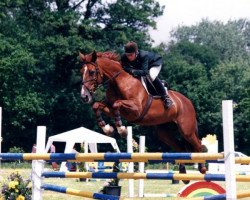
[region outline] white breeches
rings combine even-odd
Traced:
[[[149,70],[149,74],[152,81],[154,81],[158,75],[162,67],[162,65],[158,65],[160,66],[154,66]]]

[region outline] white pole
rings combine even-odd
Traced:
[[[1,146],[3,140],[2,135],[2,107],[0,107],[0,153],[2,153],[2,149],[1,151],[2,148],[2,144]],[[1,167],[1,158],[0,160],[0,169]]]
[[[133,153],[132,135],[132,127],[130,126],[128,127],[127,128],[128,132],[127,139],[127,152],[129,153]],[[133,179],[129,179],[128,183],[129,189],[128,187],[129,198],[134,197],[134,181]],[[128,172],[134,172],[134,164],[133,162],[129,162],[128,167]]]
[[[44,165],[44,161],[42,160],[33,160],[32,163],[32,199],[35,200],[42,200],[42,188],[41,190],[42,181],[41,174],[42,176]],[[37,128],[37,132],[36,149],[36,153],[45,153],[45,149],[46,131],[46,127],[44,126],[38,126]]]
[[[234,144],[234,140],[233,119],[233,105],[231,100],[226,100],[222,102],[223,123],[223,131],[224,147],[225,167],[226,190],[226,199],[229,200],[236,200],[236,186],[235,167],[235,163]]]
[[[139,152],[141,153],[145,153],[145,136],[140,136],[139,147]],[[144,181],[143,179],[139,179],[139,184],[138,195],[139,197],[143,197],[144,195]],[[144,173],[144,171],[145,163],[143,162],[139,162],[139,172]]]
[[[85,141],[84,144],[84,153],[87,153],[85,154],[89,153],[89,147],[88,149],[89,145],[87,141]],[[87,172],[89,171],[89,166],[87,161],[86,163],[85,161],[84,166]],[[90,181],[88,180],[90,179],[86,179],[86,182]]]

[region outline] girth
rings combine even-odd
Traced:
[[[142,121],[144,117],[147,113],[150,107],[153,100],[153,96],[149,94],[147,98],[147,100],[143,110],[141,114],[136,120],[132,121],[129,122],[133,123],[138,123]]]

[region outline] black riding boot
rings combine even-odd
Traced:
[[[157,90],[157,91],[161,97],[162,100],[164,104],[165,108],[168,108],[173,105],[173,103],[163,85],[160,79],[157,77],[153,82],[153,84]]]
[[[171,99],[167,93],[166,95],[161,97],[162,101],[164,102],[164,106],[167,108],[171,107],[173,104],[172,100]]]

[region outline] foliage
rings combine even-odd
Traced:
[[[15,146],[9,149],[9,153],[25,153],[22,147],[17,147]],[[22,162],[24,161],[19,160],[15,160],[13,163],[13,167],[16,168],[17,166],[18,165]]]
[[[22,176],[17,172],[13,172],[7,179],[9,180],[2,184],[1,195],[3,196],[0,196],[2,199],[17,200],[31,200],[32,189],[30,186],[30,180],[23,180]]]
[[[86,166],[85,168],[86,163],[84,162],[79,162],[77,165],[77,167],[80,173],[81,172],[86,172]],[[85,153],[84,144],[82,143],[81,142],[80,149],[79,153]]]
[[[205,19],[196,25],[190,26],[181,26],[172,32],[173,41],[168,44],[162,44],[153,49],[148,29],[156,27],[156,19],[163,14],[164,9],[156,0],[119,0],[115,1],[87,0],[80,1],[70,0],[57,1],[51,0],[38,0],[34,1],[20,0],[2,0],[0,6],[0,104],[3,108],[3,151],[7,151],[11,146],[21,146],[25,151],[29,151],[35,140],[36,125],[47,125],[47,136],[82,126],[99,131],[95,118],[90,106],[82,104],[80,97],[80,85],[81,79],[79,71],[81,64],[77,58],[79,50],[87,54],[94,50],[100,51],[109,50],[121,53],[125,42],[131,40],[136,41],[141,49],[152,50],[159,52],[164,60],[161,78],[167,80],[172,88],[182,93],[191,99],[196,109],[199,123],[200,137],[215,131],[222,145],[221,114],[221,99],[233,99],[236,104],[234,113],[236,149],[249,154],[250,136],[250,129],[249,125],[250,113],[249,69],[250,63],[249,55],[250,43],[250,20],[244,19],[224,23],[216,21],[209,21]],[[147,127],[133,126],[133,137],[138,141],[141,134],[147,135],[147,141],[148,151],[170,151],[154,136],[154,127]],[[116,135],[121,150],[125,150],[126,142]],[[104,99],[103,88],[95,93],[98,100]],[[124,121],[124,125],[130,125],[128,122]]]
[[[21,144],[25,151],[29,151],[32,144],[35,140],[36,125],[46,125],[48,136],[84,125],[88,128],[98,130],[97,124],[93,123],[94,117],[90,107],[82,104],[79,93],[80,89],[80,75],[79,70],[81,66],[77,58],[79,50],[85,53],[95,50],[104,50],[108,49],[121,51],[124,43],[130,40],[135,40],[142,46],[149,48],[151,42],[148,31],[150,27],[155,27],[157,17],[163,14],[163,8],[154,0],[144,1],[146,0],[127,1],[121,0],[104,2],[99,0],[79,1],[48,1],[38,0],[34,1],[18,0],[5,0],[0,3],[0,98],[0,104],[3,108],[3,136],[4,140],[3,151],[7,151],[10,146]]]
[[[172,35],[176,39],[168,47],[168,54],[166,58],[167,67],[164,71],[164,75],[169,79],[170,83],[174,85],[174,89],[180,91],[189,96],[196,108],[198,115],[200,135],[203,136],[210,132],[216,132],[219,142],[221,149],[223,142],[221,126],[221,101],[225,99],[233,99],[235,104],[234,115],[234,129],[236,150],[244,152],[248,154],[250,153],[247,147],[250,143],[249,133],[249,112],[250,108],[248,103],[250,99],[249,90],[250,67],[249,56],[249,20],[230,21],[225,24],[216,21],[212,22],[204,20],[197,25],[189,27],[184,26],[177,29]]]
[[[15,147],[12,147],[9,149],[9,153],[25,153],[25,152],[22,147],[18,147],[14,146]]]
[[[181,27],[175,32],[172,35],[179,41],[189,41],[194,43],[203,45],[212,48],[221,60],[238,58],[236,57],[241,56],[248,58],[248,54],[245,48],[249,46],[247,37],[249,37],[248,28],[249,30],[249,21],[243,19],[236,21],[230,21],[225,24],[219,21],[210,22],[204,18],[198,25],[194,25],[189,27],[185,26]]]

